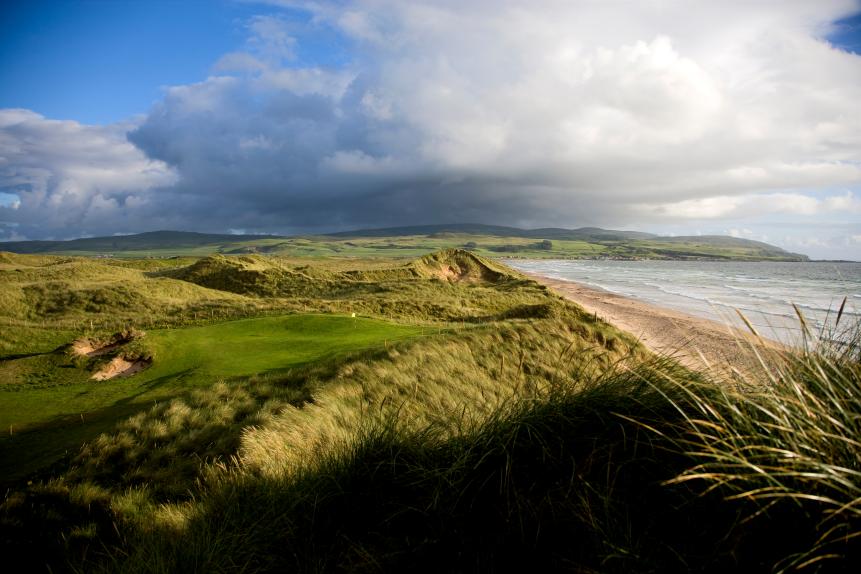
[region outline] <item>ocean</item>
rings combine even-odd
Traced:
[[[744,314],[761,335],[788,343],[799,343],[801,336],[800,322],[792,305],[796,305],[812,330],[831,329],[844,296],[847,300],[839,328],[861,320],[861,263],[841,262],[726,262],[670,261],[534,260],[508,260],[508,264],[514,268],[562,280],[569,280],[693,315],[741,326],[742,322],[735,310]]]

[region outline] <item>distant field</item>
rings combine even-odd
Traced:
[[[107,255],[124,258],[207,256],[215,253],[234,254],[263,253],[283,256],[316,258],[334,256],[357,258],[414,258],[442,249],[467,246],[477,254],[495,257],[517,255],[544,258],[550,257],[575,258],[597,257],[613,252],[607,246],[580,240],[555,240],[551,249],[539,249],[535,239],[517,237],[479,236],[468,234],[445,234],[439,237],[424,235],[397,237],[342,239],[328,236],[250,240],[182,247],[168,246],[143,249],[66,250],[61,248],[50,252],[59,255],[98,257]]]
[[[16,242],[4,244],[7,250],[22,253],[45,253],[132,258],[149,257],[204,256],[218,253],[230,255],[256,253],[293,257],[414,258],[441,249],[462,248],[487,257],[516,257],[577,259],[602,258],[625,259],[721,259],[744,260],[804,260],[805,256],[787,252],[775,246],[744,239],[725,236],[661,237],[646,233],[585,228],[571,230],[554,228],[529,230],[507,227],[466,224],[457,224],[356,231],[335,234],[285,237],[219,235],[164,231],[119,237],[90,238],[63,242]]]

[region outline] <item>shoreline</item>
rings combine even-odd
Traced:
[[[737,371],[743,374],[761,372],[762,368],[756,350],[776,351],[782,346],[778,343],[764,339],[759,339],[737,327],[635,299],[573,281],[557,279],[535,273],[520,271],[526,276],[552,289],[557,293],[580,306],[590,313],[619,329],[627,332],[656,354],[671,356],[687,367],[696,370],[708,370],[729,374]]]

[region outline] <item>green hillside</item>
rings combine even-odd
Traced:
[[[473,224],[450,224],[349,231],[325,235],[285,237],[250,235],[225,235],[162,231],[135,235],[81,239],[62,242],[8,242],[0,245],[6,251],[20,253],[45,253],[96,256],[135,257],[200,256],[215,254],[273,254],[292,257],[321,257],[334,255],[346,257],[397,257],[412,258],[442,249],[464,248],[486,257],[502,257],[584,259],[604,258],[619,259],[688,259],[800,261],[808,258],[761,242],[722,236],[662,237],[646,233],[586,228],[575,229],[549,228],[527,230],[510,227]]]
[[[65,241],[31,241],[7,242],[2,245],[5,251],[17,253],[46,253],[69,252],[102,253],[171,250],[189,250],[216,245],[236,243],[238,238],[243,241],[251,241],[268,238],[271,236],[257,235],[247,235],[209,234],[175,231],[156,231],[137,234],[76,239]]]

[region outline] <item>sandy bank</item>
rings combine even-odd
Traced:
[[[558,280],[531,273],[524,273],[533,279],[548,286],[609,323],[632,334],[650,349],[658,353],[670,355],[689,367],[698,370],[711,367],[725,373],[735,370],[745,373],[761,371],[753,346],[761,352],[777,350],[777,344],[761,341],[746,333],[730,326],[622,296],[617,294],[586,286],[575,282]]]
[[[92,375],[91,379],[99,381],[108,380],[119,377],[129,377],[144,370],[151,364],[150,360],[139,359],[131,361],[123,357],[115,357],[103,368]]]

